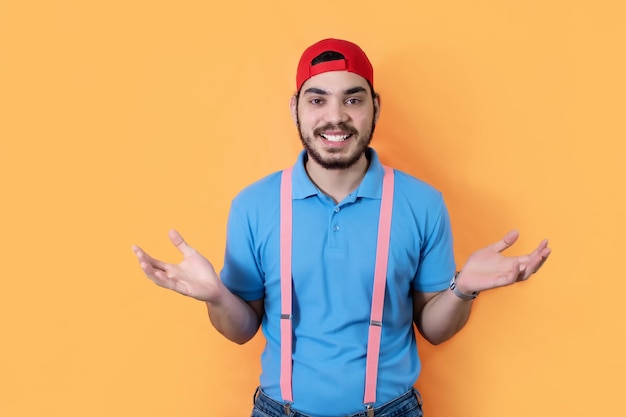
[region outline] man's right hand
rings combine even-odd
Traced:
[[[177,231],[173,230],[169,232],[170,240],[180,251],[185,258],[178,264],[170,264],[151,257],[137,245],[131,248],[139,260],[140,266],[148,278],[161,287],[173,290],[181,294],[206,302],[213,302],[218,295],[220,284],[219,278],[210,262],[193,248],[187,244],[181,235]]]

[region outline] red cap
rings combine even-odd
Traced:
[[[361,76],[367,80],[373,88],[373,69],[371,64],[365,53],[358,45],[344,40],[334,39],[324,39],[308,47],[303,53],[299,61],[296,78],[297,91],[299,91],[305,81],[312,77],[321,73],[333,71],[345,71],[352,72]],[[329,51],[333,51],[343,55],[345,59],[323,62],[315,65],[311,65],[311,61],[322,53]]]

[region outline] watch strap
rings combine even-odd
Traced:
[[[480,292],[478,291],[473,292],[468,294],[469,293],[464,293],[460,291],[456,283],[456,279],[460,272],[459,270],[453,277],[450,283],[449,289],[458,297],[464,300],[472,300],[476,298]]]

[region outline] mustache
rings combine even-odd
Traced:
[[[321,127],[314,129],[313,133],[316,136],[320,134],[325,131],[331,130],[332,131],[340,131],[349,134],[354,135],[358,135],[358,130],[355,128],[345,123],[334,124],[330,123]]]

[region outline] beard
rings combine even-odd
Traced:
[[[361,133],[357,129],[344,123],[341,123],[337,125],[329,124],[314,130],[312,136],[305,135],[302,131],[298,117],[296,121],[300,139],[307,153],[314,161],[327,170],[344,170],[353,166],[361,157],[366,151],[371,143],[375,127],[375,120],[373,119],[370,129]],[[343,158],[338,157],[334,158],[330,157],[324,157],[313,145],[321,132],[326,130],[339,130],[351,135],[353,139],[357,141],[357,148],[348,155]],[[339,153],[330,148],[329,153]]]

